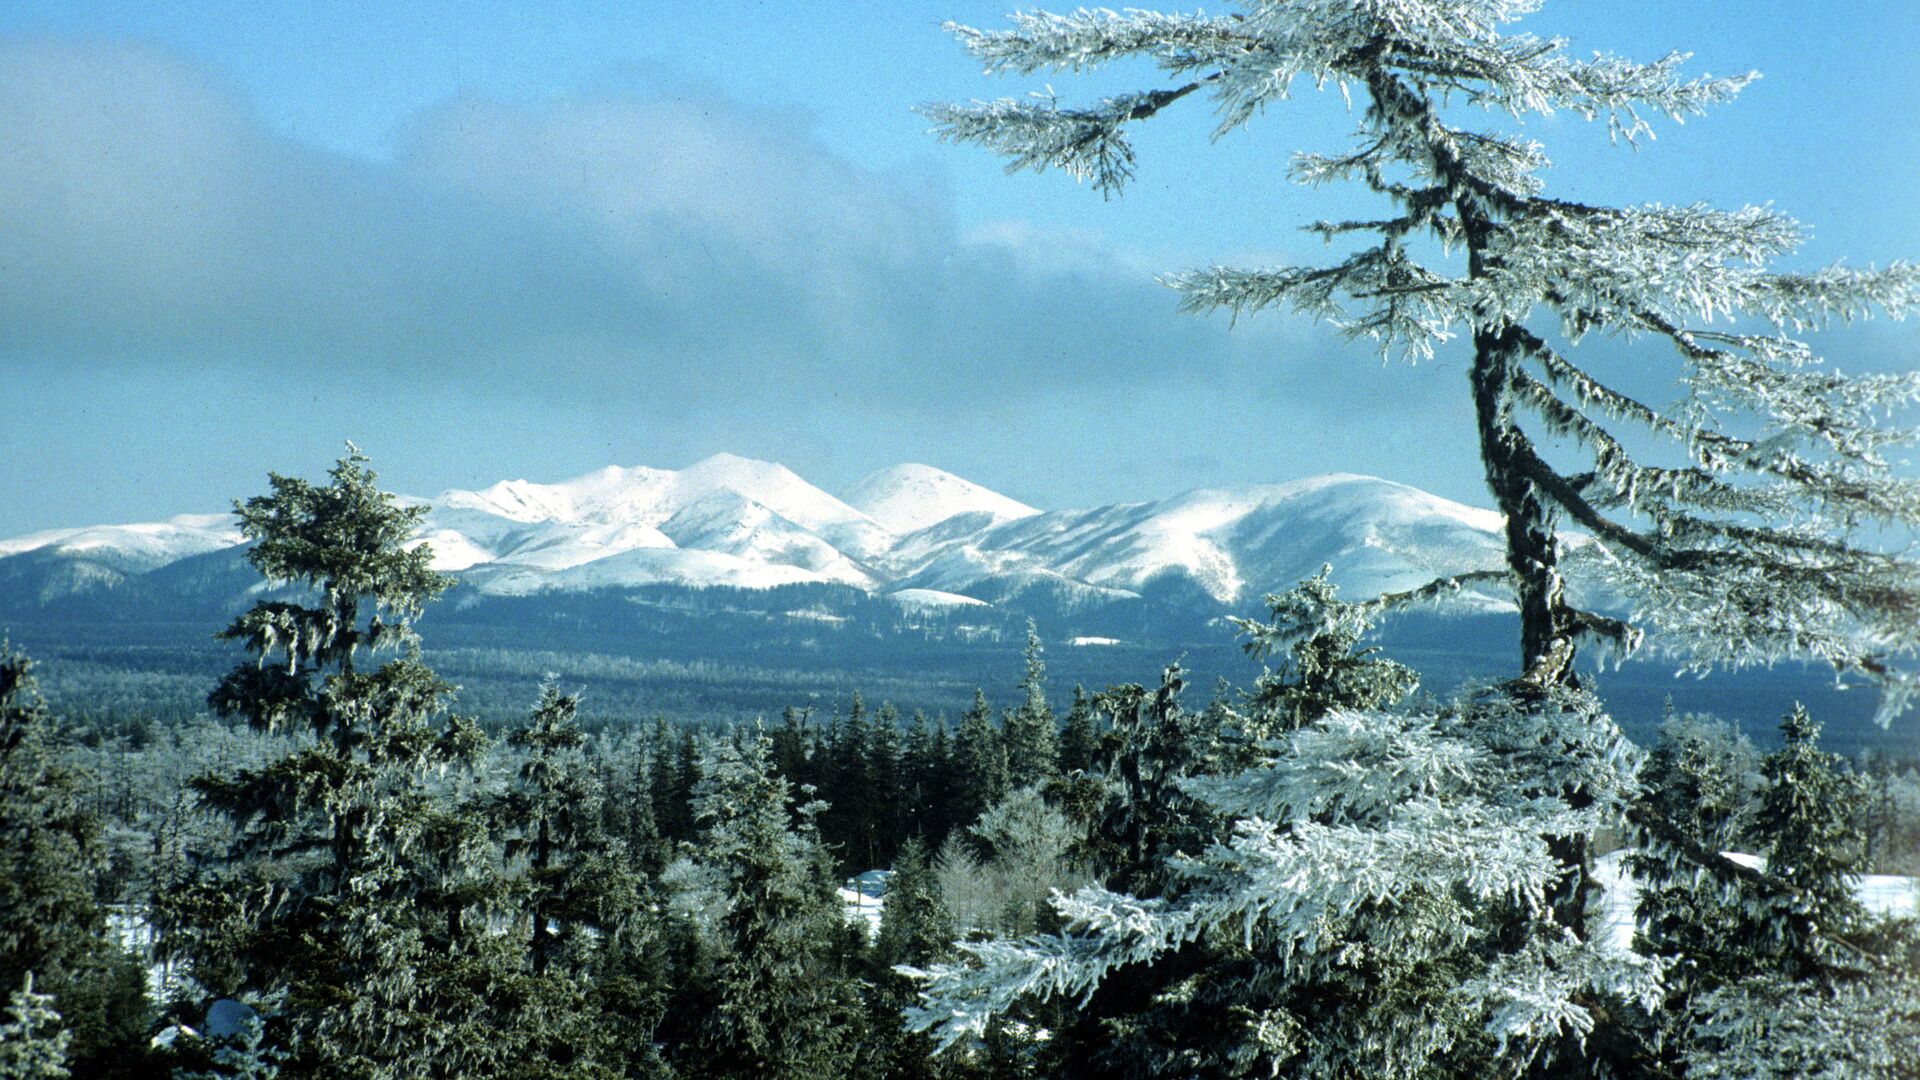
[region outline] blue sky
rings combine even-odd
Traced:
[[[1007,177],[985,153],[935,144],[911,106],[929,100],[1022,94],[1045,80],[986,79],[938,28],[943,18],[999,26],[1006,6],[980,2],[618,4],[12,3],[0,16],[0,361],[12,403],[0,432],[0,534],[215,508],[261,488],[266,469],[317,474],[352,437],[396,489],[423,494],[515,476],[552,481],[610,463],[675,467],[722,450],[779,460],[831,490],[902,459],[933,463],[1043,507],[1086,504],[1342,469],[1374,473],[1482,503],[1460,357],[1392,367],[1286,315],[1228,323],[1180,316],[1153,273],[1215,261],[1312,259],[1316,248],[1295,226],[1365,205],[1283,180],[1294,149],[1338,149],[1351,124],[1337,95],[1308,91],[1217,143],[1201,101],[1141,129],[1139,182],[1113,202],[1056,175]],[[1691,49],[1693,71],[1764,73],[1738,101],[1633,153],[1570,115],[1527,122],[1554,160],[1550,191],[1597,202],[1770,202],[1812,228],[1803,264],[1920,257],[1920,83],[1911,66],[1920,6],[1905,0],[1845,4],[1552,0],[1521,28],[1640,58]],[[1845,370],[1913,367],[1917,327],[1880,322],[1822,342]],[[1152,83],[1151,72],[1053,80],[1067,100]],[[1601,344],[1628,379],[1645,379],[1630,348]]]

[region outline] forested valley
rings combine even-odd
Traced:
[[[979,681],[962,708],[923,707],[886,684],[823,706],[808,687],[753,720],[683,715],[636,697],[603,714],[577,678],[482,649],[448,658],[493,671],[483,724],[425,650],[426,613],[456,586],[420,528],[430,508],[388,492],[352,443],[323,481],[270,472],[265,492],[234,503],[251,606],[214,631],[240,661],[161,720],[117,700],[51,709],[14,643],[0,652],[0,1078],[915,1077],[1686,1078],[1920,1078],[1920,762],[1830,749],[1817,702],[1772,701],[1778,736],[1762,744],[1698,709],[1608,708],[1590,661],[1649,653],[1698,676],[1804,663],[1871,697],[1878,731],[1910,731],[1920,694],[1920,486],[1907,459],[1920,371],[1823,367],[1829,327],[1920,311],[1920,265],[1786,267],[1806,232],[1772,206],[1608,205],[1546,195],[1546,150],[1514,126],[1558,113],[1598,122],[1623,145],[1736,97],[1756,76],[1687,75],[1683,52],[1642,63],[1505,28],[1539,0],[1254,0],[1225,15],[1096,10],[1016,13],[1007,29],[947,28],[988,74],[1067,76],[1111,64],[1156,84],[1070,107],[1052,92],[923,107],[935,135],[1117,195],[1135,178],[1137,126],[1209,99],[1220,139],[1280,109],[1295,86],[1338,90],[1356,130],[1338,153],[1295,153],[1289,179],[1346,188],[1377,207],[1307,226],[1333,252],[1325,265],[1207,266],[1161,278],[1193,313],[1300,312],[1390,359],[1460,359],[1460,413],[1498,522],[1499,561],[1374,596],[1342,596],[1322,569],[1221,631],[1256,664],[1246,680],[1198,680],[1172,655],[1105,685],[1050,680],[1048,639],[1030,628],[1018,666]],[[1470,589],[1499,594],[1514,634],[1497,678],[1438,687],[1372,636],[1381,621]],[[685,686],[713,675],[640,660]]]
[[[1370,616],[1317,577],[1273,602],[1272,619],[1242,628],[1265,673],[1248,686],[1190,690],[1177,663],[1147,682],[1061,693],[1035,635],[997,708],[983,691],[954,719],[862,701],[718,730],[654,717],[584,728],[566,686],[529,680],[524,717],[491,734],[466,717],[407,626],[443,583],[399,543],[407,520],[353,455],[322,486],[275,476],[274,494],[244,503],[263,572],[309,584],[311,605],[264,601],[226,631],[254,653],[212,692],[211,715],[186,724],[54,717],[39,698],[29,658],[10,649],[0,670],[0,914],[10,1006],[0,1058],[8,1076],[996,1076],[1212,1074],[1253,1053],[1285,1065],[1391,1038],[1414,1040],[1432,1074],[1475,1075],[1497,1052],[1445,974],[1480,954],[1514,898],[1479,884],[1489,821],[1462,820],[1425,839],[1445,865],[1401,869],[1346,899],[1300,894],[1319,930],[1349,941],[1305,978],[1268,970],[1257,943],[1280,892],[1158,957],[1117,960],[1095,993],[1049,993],[1042,970],[988,1015],[933,1007],[919,996],[927,978],[979,978],[1013,948],[1088,922],[1077,906],[1124,894],[1148,917],[1235,864],[1234,847],[1256,837],[1244,805],[1304,780],[1296,838],[1347,842],[1381,799],[1434,816],[1471,806],[1481,743],[1539,738],[1492,689],[1411,709],[1420,676],[1363,644]],[[1669,716],[1648,754],[1619,739],[1586,750],[1630,768],[1612,794],[1635,827],[1597,833],[1597,859],[1627,844],[1640,886],[1632,944],[1667,980],[1592,992],[1638,1013],[1608,1038],[1697,1067],[1748,1050],[1727,1020],[1760,985],[1770,1026],[1802,1008],[1809,1035],[1874,999],[1906,1001],[1920,945],[1913,912],[1870,913],[1851,891],[1858,874],[1920,875],[1920,771],[1912,761],[1847,761],[1819,749],[1817,721],[1794,711],[1770,754],[1710,717]],[[1852,1049],[1910,1065],[1916,1014],[1906,1011]],[[1680,861],[1703,850],[1759,854],[1765,873],[1725,860],[1725,876],[1704,878]],[[1428,952],[1377,951],[1425,921]],[[1607,724],[1589,697],[1557,706],[1583,724]]]

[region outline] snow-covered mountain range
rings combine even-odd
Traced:
[[[435,563],[481,596],[512,597],[663,585],[757,589],[807,583],[846,586],[920,608],[999,603],[1040,589],[1056,603],[1096,602],[1176,591],[1243,609],[1329,564],[1349,596],[1409,588],[1441,575],[1501,565],[1499,515],[1373,477],[1337,474],[1278,484],[1192,491],[1169,499],[1045,512],[928,465],[906,464],[876,472],[835,497],[776,463],[720,454],[679,470],[610,467],[555,484],[508,480],[477,491],[453,490],[414,503],[430,507],[417,542],[431,544]],[[155,523],[56,530],[0,541],[0,587],[9,608],[114,588],[177,563],[238,547],[243,539],[230,515],[202,513]]]

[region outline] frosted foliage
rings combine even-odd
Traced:
[[[1423,717],[1361,712],[1334,713],[1266,745],[1266,761],[1235,776],[1186,781],[1185,791],[1235,824],[1227,840],[1173,860],[1174,886],[1166,896],[1144,900],[1093,886],[1053,897],[1062,934],[960,944],[965,959],[920,973],[926,994],[909,1022],[947,1044],[983,1036],[990,1021],[1024,997],[1085,997],[1119,967],[1153,960],[1198,940],[1235,944],[1257,959],[1267,988],[1323,982],[1361,955],[1390,956],[1396,968],[1477,963],[1480,970],[1444,991],[1444,1009],[1498,1040],[1502,1062],[1517,1069],[1547,1049],[1561,1033],[1580,1034],[1594,1025],[1585,1005],[1597,993],[1648,1003],[1658,995],[1657,968],[1598,942],[1584,944],[1553,924],[1545,908],[1563,872],[1546,838],[1589,834],[1621,806],[1635,762],[1630,753],[1603,754],[1582,769],[1592,801],[1577,809],[1558,796],[1559,778],[1520,780],[1528,764],[1500,762],[1505,742],[1551,743],[1562,726],[1551,708]],[[1454,1041],[1445,1031],[1383,1000],[1361,1021],[1319,1032],[1311,1054],[1286,1035],[1290,1020],[1273,1012],[1249,1015],[1235,1057],[1257,1075],[1288,1062],[1303,1075],[1334,1074],[1360,1060],[1390,1071],[1412,1071]],[[1516,949],[1492,940],[1490,911],[1517,911],[1526,934]],[[1603,733],[1611,728],[1584,700],[1558,703]],[[1589,757],[1578,747],[1559,747],[1563,758]]]
[[[1468,984],[1466,990],[1494,1004],[1488,1025],[1504,1055],[1513,1045],[1529,1046],[1566,1032],[1583,1038],[1593,1031],[1596,1017],[1578,1000],[1584,990],[1601,990],[1651,1013],[1663,1003],[1659,967],[1652,963],[1622,963],[1621,953],[1568,934],[1557,940],[1531,941],[1522,951],[1499,958],[1486,974]]]
[[[1346,151],[1299,153],[1291,169],[1296,182],[1361,184],[1392,208],[1380,217],[1307,225],[1336,251],[1325,265],[1215,266],[1163,276],[1191,311],[1295,311],[1412,362],[1471,344],[1482,459],[1502,512],[1519,521],[1508,553],[1537,678],[1559,678],[1580,640],[1631,652],[1643,639],[1692,666],[1764,664],[1787,658],[1818,660],[1883,688],[1882,722],[1903,710],[1914,690],[1894,659],[1920,650],[1920,570],[1899,545],[1920,523],[1920,483],[1896,474],[1885,450],[1910,441],[1920,373],[1845,377],[1798,335],[1878,313],[1899,319],[1920,303],[1920,265],[1781,270],[1805,230],[1770,207],[1603,206],[1547,196],[1545,149],[1500,127],[1505,116],[1565,112],[1604,123],[1625,143],[1653,137],[1654,120],[1680,120],[1734,97],[1754,76],[1688,75],[1681,52],[1643,62],[1602,54],[1571,56],[1566,42],[1512,31],[1511,24],[1540,6],[1532,0],[1253,0],[1228,13],[1179,15],[1101,9],[1017,15],[1005,30],[950,29],[990,73],[1073,72],[1132,57],[1165,71],[1168,85],[1076,108],[1047,97],[927,108],[940,136],[1002,152],[1013,169],[1060,169],[1114,195],[1137,169],[1127,130],[1190,96],[1211,98],[1219,135],[1251,121],[1301,83],[1336,88],[1351,101],[1360,126]],[[1638,402],[1569,354],[1595,330],[1671,355],[1688,396],[1673,407]],[[1635,607],[1633,626],[1570,607],[1550,549],[1557,521],[1591,534],[1588,572]]]
[[[66,1063],[72,1034],[64,1028],[52,996],[33,990],[33,975],[29,971],[20,987],[11,990],[0,1029],[0,1078],[7,1080],[63,1080],[71,1074]]]
[[[1920,976],[1896,972],[1830,989],[1768,976],[1717,991],[1707,997],[1687,1062],[1687,1075],[1705,1080],[1892,1080],[1911,1076],[1920,1058]]]

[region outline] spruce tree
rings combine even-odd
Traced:
[[[1298,729],[1337,710],[1385,709],[1402,700],[1416,688],[1419,676],[1405,666],[1380,657],[1378,648],[1358,646],[1368,628],[1369,608],[1338,602],[1337,587],[1330,582],[1331,566],[1324,566],[1315,577],[1303,580],[1290,592],[1269,598],[1270,616],[1268,623],[1235,620],[1248,637],[1245,647],[1249,655],[1265,661],[1284,645],[1287,649],[1286,662],[1277,670],[1269,670],[1258,679],[1244,719],[1247,734],[1258,739]]]
[[[1781,723],[1782,746],[1763,760],[1760,768],[1767,781],[1754,824],[1754,835],[1765,841],[1768,875],[1791,889],[1788,918],[1769,918],[1762,930],[1774,939],[1799,976],[1819,971],[1822,936],[1844,935],[1865,917],[1852,891],[1864,845],[1853,825],[1857,808],[1866,798],[1866,786],[1838,756],[1818,748],[1821,726],[1798,704]]]
[[[916,709],[912,714],[902,745],[903,806],[905,810],[904,832],[906,837],[917,837],[930,849],[943,840],[945,831],[941,823],[943,785],[948,767],[942,747],[936,742],[936,732],[923,711]]]
[[[498,1060],[494,1034],[474,995],[497,980],[503,960],[480,918],[462,919],[442,905],[447,868],[482,849],[471,829],[450,829],[430,783],[432,773],[473,760],[485,742],[472,723],[448,712],[452,689],[423,662],[411,622],[449,582],[431,569],[431,550],[408,544],[425,507],[404,507],[378,488],[364,456],[350,446],[322,486],[272,473],[270,493],[235,505],[252,563],[266,578],[298,589],[291,599],[262,599],[222,633],[257,657],[223,678],[208,700],[217,713],[299,739],[266,766],[195,779],[203,801],[231,821],[237,836],[227,867],[168,896],[162,915],[191,959],[195,976],[211,993],[286,993],[285,1030],[269,1030],[270,1040],[294,1053],[291,1074],[396,1077],[431,1071],[483,1071]],[[387,651],[399,655],[370,668],[361,663]]]
[[[693,808],[702,828],[698,857],[718,881],[720,909],[713,914],[712,996],[698,1027],[697,1045],[681,1047],[676,1065],[690,1076],[839,1076],[847,1073],[859,1034],[857,992],[836,951],[843,920],[828,858],[815,833],[809,811],[796,827],[791,786],[771,771],[766,738],[755,735],[738,747],[718,739],[705,745]]]
[[[1729,897],[1726,883],[1709,874],[1701,874],[1688,855],[1649,837],[1625,858],[1625,867],[1641,884],[1636,910],[1638,951],[1672,959],[1663,977],[1665,1001],[1658,1022],[1663,1031],[1661,1057],[1675,1069],[1687,1050],[1696,997],[1750,972],[1750,946],[1737,897]],[[1735,849],[1745,837],[1761,782],[1756,751],[1730,727],[1693,717],[1670,717],[1640,772],[1641,800],[1648,819],[1661,821],[1705,851],[1717,853]]]
[[[1763,866],[1716,874],[1722,906],[1717,919],[1696,921],[1676,940],[1681,964],[1700,959],[1712,964],[1680,1020],[1679,1056],[1688,1077],[1909,1077],[1920,1058],[1920,928],[1910,919],[1870,919],[1853,894],[1853,876],[1864,845],[1853,819],[1867,789],[1840,758],[1817,748],[1819,726],[1798,706],[1782,722],[1783,745],[1761,763],[1766,782],[1751,834],[1766,856]]]
[[[508,745],[523,754],[515,781],[504,794],[496,813],[505,827],[505,857],[525,864],[524,887],[530,964],[535,975],[546,973],[566,939],[586,925],[599,929],[596,914],[606,906],[608,888],[631,897],[637,890],[621,862],[608,862],[608,839],[596,829],[602,794],[587,770],[581,752],[586,740],[576,724],[577,697],[561,694],[554,683],[545,683],[528,722],[508,735]],[[615,899],[614,906],[623,911],[632,905]]]
[[[1046,698],[1044,649],[1034,624],[1029,620],[1023,658],[1024,674],[1018,688],[1021,693],[1020,703],[1006,712],[1002,726],[1002,737],[1006,755],[1009,786],[1015,789],[1045,782],[1054,775],[1057,765],[1057,732],[1054,714]]]
[[[59,1036],[69,1061],[87,1075],[116,1075],[120,1066],[134,1066],[142,1055],[147,1005],[144,969],[115,941],[96,893],[97,877],[106,865],[99,816],[86,804],[86,777],[61,761],[50,741],[53,719],[39,694],[29,658],[0,642],[0,986],[20,994],[38,1018],[43,998],[59,1017]],[[28,976],[38,989],[18,990]]]
[[[1100,733],[1096,723],[1096,713],[1084,687],[1076,684],[1072,703],[1061,731],[1058,762],[1059,772],[1066,774],[1089,771],[1094,768],[1100,756]]]
[[[909,809],[901,717],[896,707],[889,702],[883,702],[869,734],[866,766],[873,817],[875,845],[868,869],[889,865],[895,858],[909,831]]]
[[[869,1030],[879,1049],[879,1073],[891,1077],[934,1077],[952,1075],[958,1066],[951,1059],[934,1059],[929,1036],[904,1030],[902,1013],[915,1000],[912,981],[893,969],[898,966],[921,967],[950,957],[955,932],[943,902],[927,848],[918,837],[906,839],[889,875],[880,925],[873,948],[870,995],[873,1015]]]
[[[1627,1020],[1594,1029],[1648,989],[1592,936],[1591,838],[1627,812],[1633,753],[1594,702],[1578,693],[1577,647],[1632,651],[1643,635],[1694,668],[1812,658],[1880,686],[1882,723],[1900,712],[1916,685],[1893,661],[1920,648],[1920,563],[1876,543],[1873,527],[1920,524],[1920,484],[1896,475],[1883,450],[1909,437],[1881,417],[1920,398],[1920,373],[1850,379],[1817,367],[1815,350],[1794,335],[1841,318],[1908,311],[1920,297],[1920,267],[1776,272],[1771,265],[1798,245],[1798,226],[1767,208],[1607,207],[1545,196],[1541,148],[1498,129],[1459,127],[1456,105],[1602,118],[1628,143],[1651,133],[1646,115],[1690,115],[1732,97],[1750,77],[1684,79],[1678,54],[1650,63],[1565,56],[1563,43],[1504,31],[1534,0],[1376,0],[1337,4],[1279,0],[1216,16],[1094,10],[1016,15],[1010,31],[951,28],[990,72],[1072,71],[1137,57],[1174,75],[1171,85],[1074,109],[1051,97],[927,108],[942,136],[1003,152],[1013,168],[1059,168],[1114,195],[1134,173],[1127,128],[1204,92],[1216,100],[1223,134],[1260,115],[1302,77],[1358,95],[1362,127],[1349,153],[1297,156],[1293,174],[1307,184],[1352,180],[1390,205],[1382,217],[1311,226],[1341,253],[1325,267],[1213,268],[1167,277],[1191,310],[1295,308],[1400,355],[1425,358],[1461,338],[1482,468],[1506,526],[1506,570],[1446,580],[1377,602],[1380,607],[1480,584],[1510,588],[1520,612],[1519,678],[1461,710],[1471,725],[1439,715],[1417,736],[1401,718],[1335,713],[1286,736],[1269,769],[1282,777],[1364,731],[1474,762],[1430,791],[1442,817],[1475,816],[1505,857],[1546,853],[1544,867],[1508,862],[1504,908],[1474,880],[1457,883],[1479,905],[1461,914],[1499,958],[1456,986],[1508,1062],[1527,1068],[1595,1071],[1644,1065]],[[1316,811],[1351,829],[1346,878],[1322,879],[1323,900],[1356,917],[1341,894],[1394,836],[1425,851],[1408,878],[1449,865],[1431,830],[1356,793],[1357,802]],[[1577,348],[1593,330],[1658,345],[1690,392],[1676,409],[1651,408],[1618,388],[1618,376]],[[1279,781],[1214,805],[1256,831],[1301,810]],[[1577,604],[1567,585],[1572,566],[1634,609],[1639,626]],[[1352,744],[1351,782],[1393,791],[1406,779]],[[1086,925],[1107,925],[1116,908],[1106,902],[1062,905]],[[1368,1059],[1380,1071],[1430,1059],[1409,1043],[1399,1059]],[[1557,533],[1564,520],[1592,539],[1570,548]],[[1234,842],[1249,867],[1258,863],[1249,839]],[[1143,940],[1128,928],[1101,944]],[[1054,972],[1092,969],[1055,958]]]
[[[0,1024],[0,1078],[7,1080],[64,1080],[71,1075],[68,1065],[71,1040],[51,995],[34,991],[32,972],[27,972],[19,986],[10,992],[5,1023]]]
[[[965,962],[934,965],[913,1021],[948,1045],[987,1039],[999,1019],[1033,1001],[1080,1001],[1076,1023],[1055,1037],[1047,1060],[1089,1076],[1424,1076],[1635,1071],[1646,1059],[1635,1028],[1614,1018],[1653,1008],[1660,991],[1651,966],[1566,930],[1548,899],[1564,874],[1551,840],[1590,832],[1621,814],[1632,751],[1588,697],[1557,692],[1543,704],[1492,692],[1445,713],[1424,715],[1385,711],[1408,685],[1395,667],[1355,684],[1340,674],[1368,670],[1362,654],[1318,669],[1319,680],[1265,688],[1312,719],[1261,743],[1249,768],[1211,750],[1211,734],[1177,705],[1177,668],[1153,696],[1135,688],[1116,696],[1113,775],[1127,788],[1116,823],[1127,853],[1112,883],[1055,898],[1062,934],[961,943]],[[1345,605],[1311,583],[1274,607],[1294,624],[1262,626],[1270,646],[1365,623],[1371,605]],[[1358,691],[1373,708],[1342,705]],[[1331,639],[1307,651],[1327,657]]]
[[[1004,797],[1009,788],[1009,769],[1005,745],[993,722],[993,711],[982,691],[976,688],[973,705],[962,714],[954,739],[951,758],[958,788],[955,793],[953,824],[958,827],[971,823],[990,806]]]

